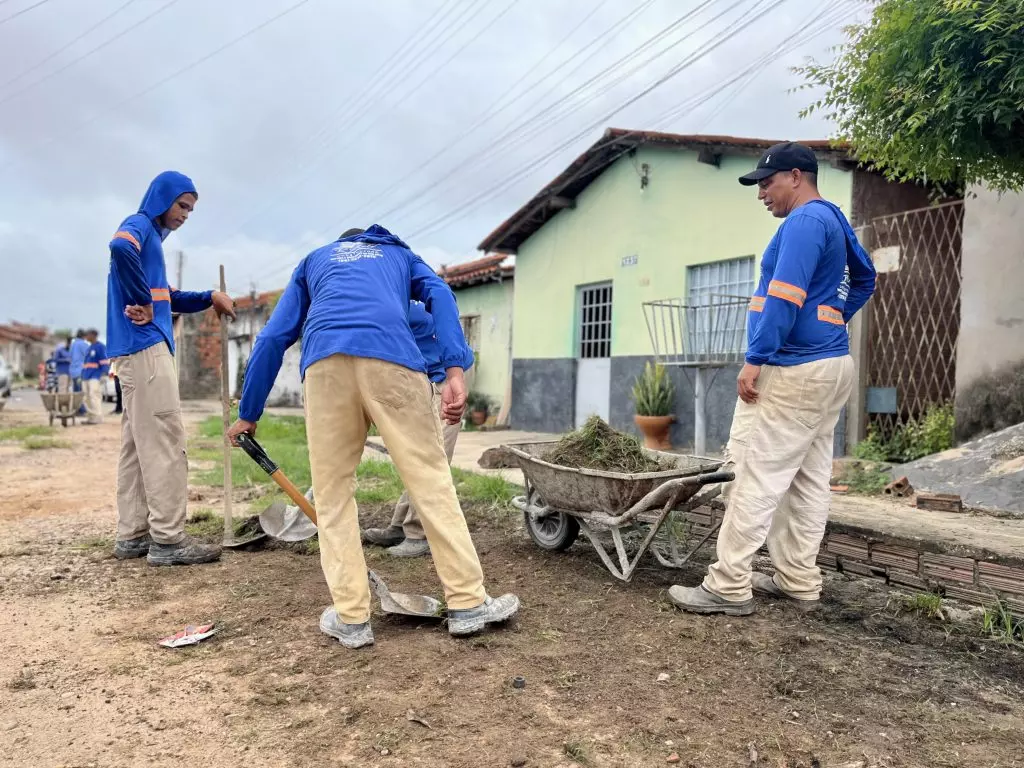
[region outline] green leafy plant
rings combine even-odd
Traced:
[[[480,392],[473,391],[468,394],[467,401],[467,410],[470,412],[486,412],[490,409],[491,402],[490,398],[486,395]]]
[[[955,419],[952,403],[930,406],[923,416],[916,420],[912,420],[885,436],[877,429],[869,428],[867,438],[855,446],[853,453],[856,458],[871,461],[883,461],[906,462],[947,450],[954,445]]]
[[[1024,0],[880,0],[867,23],[846,28],[849,39],[829,66],[814,62],[794,69],[806,79],[806,87],[823,89],[825,95],[802,112],[802,117],[823,109],[836,124],[840,138],[850,141],[858,158],[879,167],[891,179],[904,181],[922,179],[954,188],[981,181],[1000,191],[1024,187],[1024,13]]]
[[[663,365],[646,362],[643,374],[637,377],[632,389],[632,393],[637,415],[646,416],[666,416],[674,414],[674,387]]]
[[[985,608],[982,619],[984,633],[993,639],[1008,645],[1024,645],[1024,620],[1018,620],[1003,601],[997,598],[995,604]]]

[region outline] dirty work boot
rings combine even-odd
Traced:
[[[149,552],[152,541],[149,535],[145,534],[143,536],[127,540],[116,540],[113,553],[115,558],[122,560],[145,557]]]
[[[518,612],[520,605],[519,598],[513,594],[506,594],[496,598],[486,597],[485,602],[479,606],[469,609],[448,611],[448,621],[449,631],[452,636],[463,636],[470,635],[483,630],[486,624],[503,622],[511,618]]]
[[[430,553],[430,548],[428,542],[424,539],[415,539],[405,538],[401,543],[390,547],[385,552],[393,557],[403,557],[408,558],[419,557]]]
[[[684,587],[677,585],[671,587],[668,594],[671,602],[684,611],[701,614],[722,614],[732,616],[744,616],[752,614],[754,610],[753,599],[738,602],[728,601],[723,598],[708,591],[703,585],[696,587]]]
[[[391,547],[400,544],[405,538],[403,530],[401,526],[389,526],[385,528],[373,528],[365,529],[362,534],[362,538],[365,543],[386,547]]]
[[[820,601],[816,599],[803,599],[797,598],[784,591],[775,583],[774,578],[762,573],[754,572],[752,576],[752,589],[756,593],[776,598],[784,599],[795,605],[803,612],[813,611],[820,606]]]
[[[342,621],[338,615],[336,610],[333,606],[324,610],[319,621],[320,630],[325,634],[335,638],[346,648],[354,649],[374,644],[374,638],[369,621],[359,624],[348,624]]]
[[[177,544],[164,544],[153,542],[149,550],[147,558],[148,564],[154,566],[189,565],[208,563],[218,560],[221,554],[221,547],[202,544],[187,535]]]

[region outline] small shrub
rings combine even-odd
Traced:
[[[869,428],[867,438],[855,446],[853,453],[856,458],[871,461],[882,461],[907,462],[947,450],[954,446],[955,424],[954,408],[951,403],[929,406],[923,416],[896,429],[887,437],[875,428]]]
[[[468,412],[488,412],[491,406],[491,399],[485,394],[473,391],[468,394],[466,408]]]
[[[636,378],[632,391],[637,416],[666,416],[674,414],[674,387],[663,365],[646,362],[643,375]]]
[[[1003,601],[997,598],[995,604],[985,608],[982,618],[984,633],[991,638],[1008,645],[1019,645],[1024,644],[1024,620],[1018,620],[1008,608]]]

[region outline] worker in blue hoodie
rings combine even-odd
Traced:
[[[217,291],[185,292],[169,287],[162,245],[167,235],[184,224],[199,198],[190,178],[170,170],[157,176],[150,185],[137,212],[123,221],[109,243],[110,255],[107,303],[107,355],[121,384],[123,396],[122,441],[118,472],[118,525],[114,554],[119,560],[146,556],[150,565],[185,565],[209,562],[220,558],[220,548],[199,544],[184,533],[187,498],[186,438],[181,416],[177,375],[173,359],[174,349],[171,314],[200,312],[212,306],[218,314],[234,317],[233,303],[227,295]]]
[[[740,178],[740,184],[758,187],[758,198],[772,215],[783,220],[762,257],[760,279],[749,305],[747,328],[748,347],[737,383],[738,398],[726,452],[736,471],[716,546],[717,558],[699,587],[670,587],[669,597],[680,609],[705,614],[748,615],[754,611],[753,592],[789,601],[805,611],[818,606],[822,581],[816,562],[829,511],[834,432],[841,411],[852,391],[854,376],[847,324],[873,294],[876,270],[839,207],[821,198],[817,185],[818,164],[813,150],[798,143],[781,143],[766,150],[753,171]],[[775,570],[774,576],[752,572],[753,557],[765,542]]]
[[[350,229],[338,240],[310,253],[298,264],[269,321],[256,340],[245,371],[238,421],[227,431],[232,440],[242,433],[254,434],[287,349],[302,336],[300,370],[303,375],[308,449],[316,504],[321,563],[333,602],[320,616],[320,630],[350,649],[374,643],[370,622],[370,593],[355,500],[356,475],[370,423],[375,424],[421,517],[437,573],[445,589],[449,633],[460,637],[513,617],[520,605],[514,594],[490,598],[484,588],[482,569],[458,500],[443,444],[442,427],[423,359],[408,321],[410,299],[421,300],[432,317],[446,379],[440,396],[443,419],[452,425],[461,418],[466,402],[466,347],[455,299],[448,285],[398,238],[377,224],[366,230]]]
[[[108,375],[110,362],[108,358],[105,345],[99,341],[97,329],[88,329],[86,333],[86,340],[89,344],[83,369],[83,387],[86,394],[85,401],[88,417],[86,424],[99,424],[103,422],[102,405],[102,381]]]
[[[363,540],[368,543],[386,547],[387,554],[397,557],[417,557],[427,555],[430,551],[419,514],[410,500],[408,491],[404,491],[395,506],[390,524],[385,528],[369,528],[363,531]],[[441,415],[442,409],[441,397],[446,376],[432,318],[422,302],[411,301],[409,311],[409,324],[424,361],[433,392],[434,407]],[[451,463],[462,423],[460,419],[453,424],[443,423],[443,442],[447,461]],[[462,367],[464,371],[472,367],[474,360],[473,350],[464,341]]]
[[[71,358],[70,349],[72,341],[71,337],[68,337],[63,344],[59,344],[55,349],[53,357],[57,379],[56,391],[60,393],[71,392],[71,383],[70,372]]]

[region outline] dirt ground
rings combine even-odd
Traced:
[[[60,430],[72,448],[28,451],[16,443],[0,445],[0,634],[0,763],[22,766],[119,766],[197,764],[212,766],[646,766],[668,764],[696,767],[1024,766],[1024,658],[1020,652],[917,615],[897,615],[885,587],[830,576],[824,609],[811,617],[765,600],[750,619],[704,618],[677,613],[665,598],[671,583],[697,583],[703,564],[675,574],[650,563],[629,585],[613,580],[590,547],[579,542],[564,555],[544,554],[528,540],[518,519],[478,506],[466,510],[492,593],[515,590],[523,601],[522,614],[509,626],[469,640],[452,640],[441,625],[375,616],[376,647],[350,652],[319,633],[316,619],[329,600],[316,556],[283,549],[226,553],[221,563],[187,569],[161,568],[111,559],[118,424]],[[396,590],[440,592],[429,560],[393,562],[373,553],[369,560]],[[170,651],[155,642],[187,624],[215,621],[221,632],[198,646]],[[35,414],[0,413],[0,427],[40,420]],[[362,509],[365,520],[382,521],[387,509]],[[516,675],[526,677],[525,689],[511,687]]]

